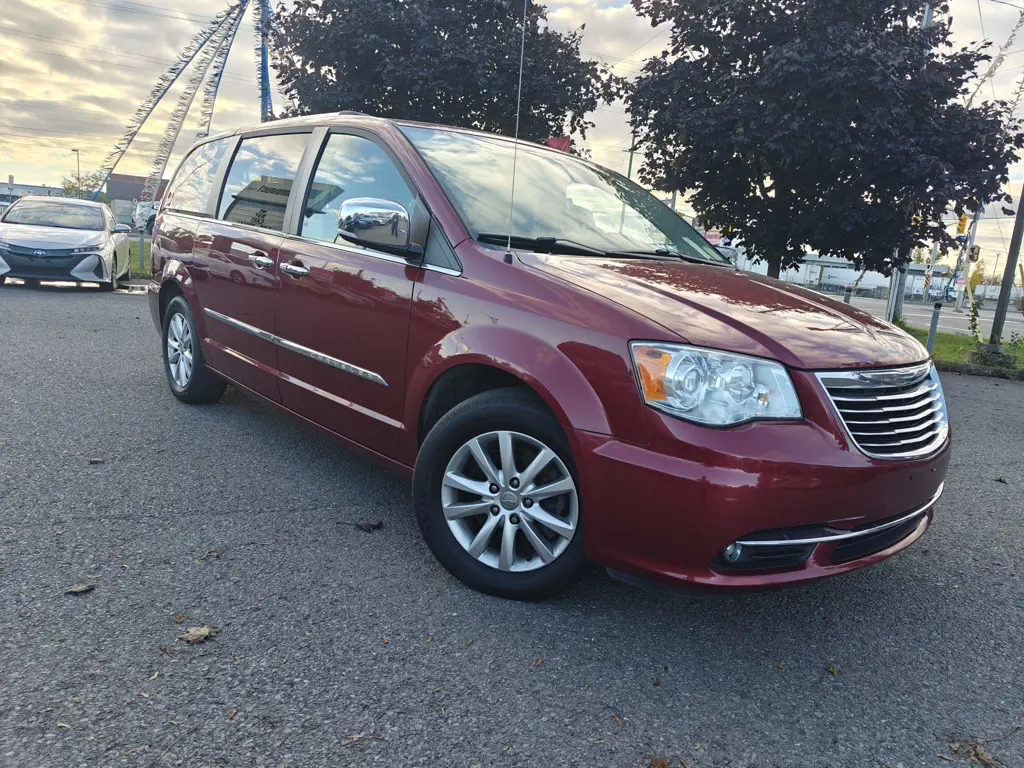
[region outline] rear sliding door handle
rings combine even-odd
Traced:
[[[290,275],[297,277],[305,276],[309,274],[309,268],[303,266],[290,263],[282,263],[280,266],[280,270]]]
[[[258,251],[248,257],[249,261],[258,269],[262,269],[273,266],[274,260],[266,255],[265,253]]]

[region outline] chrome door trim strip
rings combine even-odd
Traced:
[[[782,540],[737,540],[740,545],[753,547],[799,545],[827,543],[863,537],[901,525],[923,514],[938,501],[944,490],[944,483],[939,485],[938,489],[931,499],[911,512],[896,519],[870,528],[858,531],[852,531],[810,538]]]
[[[204,312],[210,316],[244,331],[296,353],[364,379],[388,387],[385,379],[377,373],[360,367],[293,342],[221,313],[205,307]]]
[[[279,375],[282,381],[292,384],[360,414],[384,423],[393,428],[400,430],[404,428],[403,424],[384,415],[361,406],[317,387],[302,380],[281,372]]]

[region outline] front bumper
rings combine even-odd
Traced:
[[[37,256],[18,254],[5,251],[0,253],[0,276],[53,281],[102,282],[109,281],[111,267],[103,253],[98,251],[78,254]]]
[[[813,383],[803,375],[794,375],[805,411],[805,420],[788,423],[758,422],[732,429],[707,429],[647,410],[652,442],[641,446],[594,433],[570,431],[586,514],[585,534],[588,556],[605,566],[633,577],[665,584],[733,588],[757,588],[805,582],[869,565],[892,555],[917,541],[931,523],[934,503],[944,482],[951,454],[949,439],[936,454],[917,460],[882,461],[869,458],[850,445],[837,419],[811,390]],[[724,561],[723,549],[739,540],[762,552],[786,556],[739,568]]]

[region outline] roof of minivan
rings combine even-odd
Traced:
[[[334,113],[322,113],[281,119],[266,123],[259,123],[243,126],[233,130],[225,131],[210,137],[211,140],[262,130],[295,127],[346,125],[354,126],[375,124],[380,125],[409,126],[437,129],[486,137],[511,142],[516,141],[511,137],[473,129],[432,123],[378,117],[354,111],[343,111]],[[519,139],[519,143],[555,152],[560,152],[540,143]]]

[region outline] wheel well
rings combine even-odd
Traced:
[[[422,444],[430,430],[446,413],[465,400],[486,391],[510,387],[519,387],[537,394],[528,384],[510,373],[487,365],[479,364],[463,364],[455,367],[447,371],[438,378],[431,387],[422,405],[419,420],[418,443]],[[546,408],[546,403],[537,395],[538,403]]]
[[[179,286],[173,280],[169,280],[160,288],[159,299],[159,314],[161,326],[163,325],[164,316],[167,306],[175,296],[184,296],[183,292]]]

